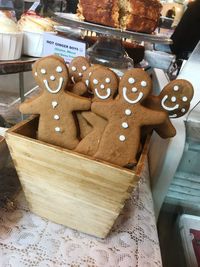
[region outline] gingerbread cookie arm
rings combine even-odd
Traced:
[[[93,112],[97,114],[104,118],[108,119],[109,118],[112,111],[112,107],[113,101],[109,101],[105,102],[93,102],[91,106],[92,113]]]
[[[91,106],[91,99],[84,97],[78,96],[74,94],[68,92],[67,94],[68,96],[69,102],[70,100],[73,104],[73,111],[78,110],[89,110]]]
[[[161,111],[157,111],[143,107],[142,106],[141,114],[145,114],[145,113],[149,115],[147,116],[143,116],[141,119],[141,123],[144,125],[155,125],[163,123],[168,119],[168,115],[165,112]]]
[[[87,87],[85,83],[81,81],[77,83],[73,86],[73,87],[71,91],[73,93],[80,96],[86,93],[87,91]]]
[[[165,139],[168,138],[174,137],[176,134],[176,130],[175,128],[169,119],[168,118],[165,122],[155,127],[154,129],[160,137]]]
[[[42,102],[42,96],[38,97],[38,96],[34,99],[29,99],[24,102],[21,105],[20,103],[19,109],[22,114],[40,114]]]
[[[102,124],[102,119],[104,123],[105,122],[107,121],[101,117],[100,117],[96,114],[92,112],[82,112],[82,116],[85,118],[88,123],[94,127],[94,126],[98,126],[101,122]]]

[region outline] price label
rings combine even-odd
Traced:
[[[45,33],[44,36],[43,56],[46,56],[54,54],[60,56],[64,58],[65,62],[70,63],[72,59],[78,56],[86,56],[86,43],[69,39],[67,38],[61,37],[54,34]]]

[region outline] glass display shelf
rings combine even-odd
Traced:
[[[53,17],[53,19],[65,26],[60,26],[63,31],[66,29],[68,31],[70,30],[64,27],[69,27],[76,28],[81,30],[92,31],[101,34],[114,37],[117,38],[125,38],[140,42],[144,41],[147,42],[154,43],[167,44],[171,44],[172,40],[168,37],[163,35],[157,34],[151,34],[136,32],[119,29],[97,24],[92,23],[80,20],[76,14],[62,13],[56,12]]]

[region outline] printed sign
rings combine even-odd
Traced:
[[[83,42],[73,40],[55,35],[53,34],[45,33],[44,35],[44,39],[43,56],[46,56],[54,54],[59,56],[63,57],[66,63],[70,63],[72,60],[74,58],[78,56],[85,56],[86,54],[86,44]]]

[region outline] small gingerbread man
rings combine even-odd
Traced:
[[[69,75],[72,82],[71,89],[72,92],[76,94],[82,95],[87,92],[87,86],[82,81],[83,76],[84,74],[91,65],[90,64],[87,58],[80,56],[78,57],[76,57],[70,62],[69,67]]]
[[[108,120],[108,124],[107,124],[100,142],[97,153],[93,156],[98,159],[104,160],[117,165],[122,166],[132,165],[137,163],[136,157],[140,144],[140,134],[141,136],[140,128],[144,125],[152,125],[159,124],[165,121],[166,115],[164,112],[151,110],[141,105],[142,101],[149,95],[152,87],[152,83],[151,79],[147,73],[141,69],[130,69],[122,77],[119,83],[119,96],[113,100],[106,102],[93,102],[91,109],[92,111]]]
[[[69,79],[68,69],[64,62],[61,58],[54,56],[49,56],[39,59],[33,66],[33,74],[37,83],[42,90],[41,95],[35,98],[25,102],[20,105],[20,111],[24,114],[36,114],[40,115],[39,119],[38,134],[38,139],[59,146],[70,149],[74,149],[77,145],[79,141],[77,137],[77,130],[73,116],[73,112],[77,110],[89,110],[92,102],[86,98],[78,96],[66,91]]]
[[[178,79],[170,82],[166,85],[158,96],[154,96],[152,95],[147,98],[144,103],[145,106],[151,108],[155,110],[165,111],[168,115],[167,119],[163,124],[153,127],[156,132],[163,138],[168,138],[172,137],[176,134],[176,130],[171,122],[169,118],[173,119],[174,118],[178,118],[186,114],[190,107],[190,103],[192,99],[194,92],[192,84],[186,80],[182,79]]]
[[[101,102],[105,102],[109,101],[114,98],[117,92],[118,86],[118,78],[116,74],[111,70],[105,67],[101,67],[95,69],[92,73],[89,81],[91,89],[94,95],[92,102],[96,102],[97,101]],[[92,156],[96,153],[104,130],[107,124],[107,119],[103,118],[92,112],[82,112],[82,115],[88,122],[92,127],[92,131],[86,136],[82,139],[75,150],[77,152]]]

